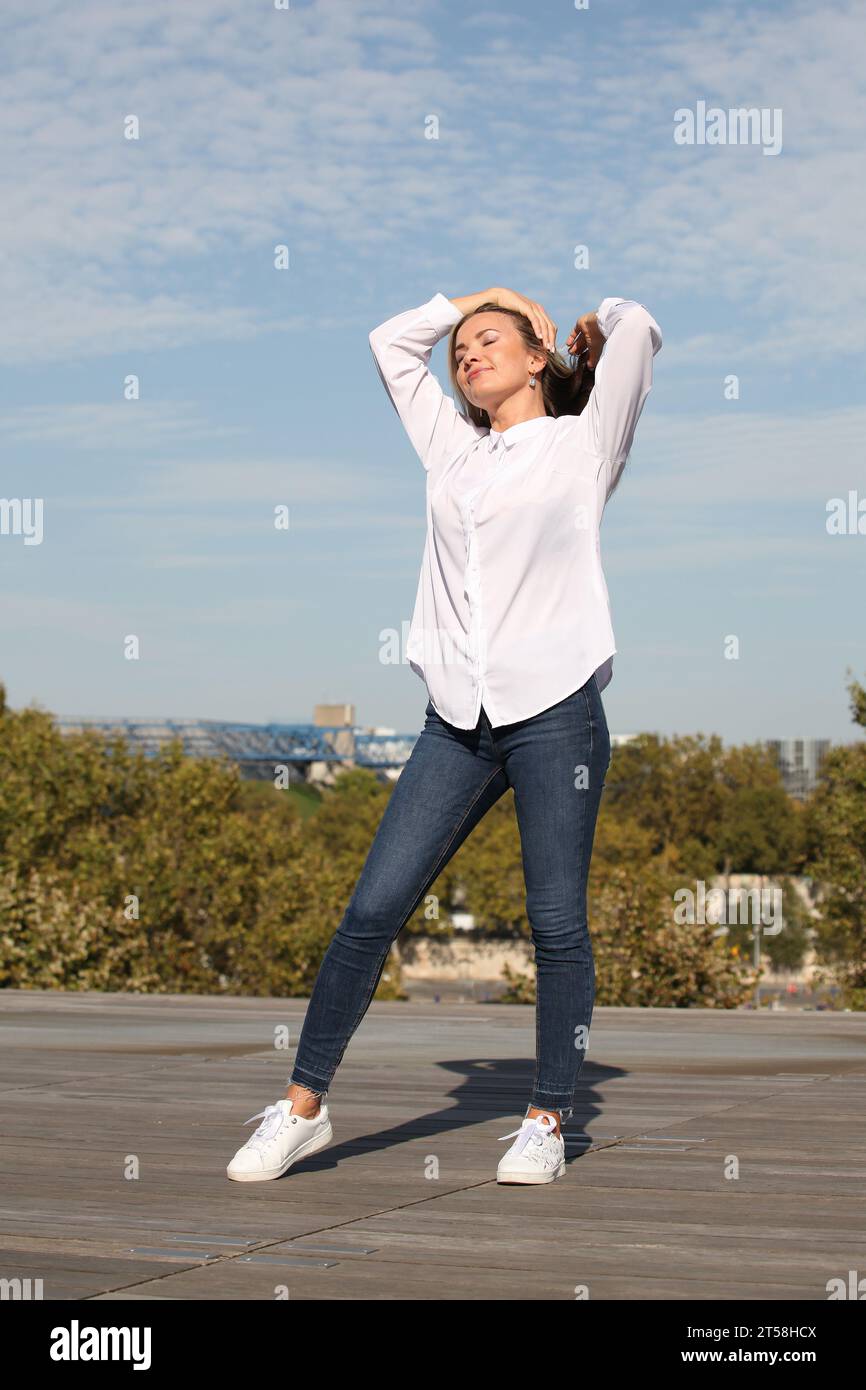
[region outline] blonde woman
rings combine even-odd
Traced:
[[[567,338],[568,364],[556,351],[556,326],[539,303],[498,287],[452,300],[437,292],[427,303],[389,319],[369,335],[380,378],[425,471],[427,535],[407,649],[408,662],[427,685],[426,724],[392,792],[353,894],[322,962],[305,1017],[286,1096],[251,1118],[263,1122],[228,1165],[228,1177],[242,1181],[270,1180],[332,1141],[326,1097],[338,1066],[373,997],[392,943],[459,846],[506,789],[513,789],[537,979],[535,1072],[525,1115],[497,1166],[501,1183],[547,1184],[566,1171],[561,1121],[569,1116],[587,1045],[595,995],[595,973],[586,906],[587,879],[598,809],[611,752],[601,693],[611,678],[615,645],[598,531],[606,503],[619,481],[651,382],[662,331],[646,308],[633,300],[609,298],[579,319]],[[428,368],[432,348],[447,334],[454,403]]]

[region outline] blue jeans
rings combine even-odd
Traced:
[[[584,1059],[595,996],[595,970],[586,909],[587,878],[599,804],[611,753],[607,720],[594,674],[581,688],[536,716],[492,729],[483,707],[475,730],[461,730],[443,720],[428,701],[424,728],[391,794],[348,906],[322,961],[305,1016],[290,1080],[325,1096],[349,1042],[370,1005],[392,943],[454,853],[509,786],[513,788],[537,978],[535,1079],[527,1109],[535,1106],[571,1114],[575,1085]]]

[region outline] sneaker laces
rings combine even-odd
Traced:
[[[284,1117],[284,1112],[278,1104],[267,1105],[264,1110],[250,1118],[245,1124],[249,1124],[260,1118],[264,1117],[261,1123],[247,1142],[249,1147],[258,1147],[257,1141],[266,1141],[272,1138],[278,1131]]]
[[[524,1119],[521,1128],[505,1136],[501,1136],[501,1140],[517,1137],[517,1142],[514,1147],[516,1153],[521,1153],[530,1142],[537,1146],[543,1143],[548,1135],[555,1133],[556,1122],[548,1115],[535,1116],[533,1124]]]

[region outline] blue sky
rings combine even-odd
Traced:
[[[501,283],[542,301],[564,337],[576,318],[610,294],[639,299],[661,323],[665,341],[626,473],[603,518],[602,546],[618,650],[605,701],[611,732],[719,733],[727,742],[800,735],[852,740],[845,671],[866,679],[863,610],[866,535],[828,535],[829,499],[865,496],[863,375],[866,326],[861,207],[864,16],[860,4],[699,3],[481,4],[338,0],[274,9],[273,2],[12,3],[4,6],[0,376],[1,496],[44,498],[43,543],[0,534],[0,676],[11,700],[68,715],[155,715],[309,722],[316,701],[354,701],[359,722],[420,729],[427,692],[407,664],[382,664],[380,633],[409,623],[424,540],[424,474],[377,377],[367,339],[372,327],[440,291],[452,297]],[[770,157],[758,145],[674,143],[674,111],[697,105],[781,109],[783,149]],[[289,531],[274,530],[273,509],[289,506]],[[589,246],[590,269],[574,269],[574,246]],[[123,657],[128,633],[140,637],[140,660]],[[289,269],[274,269],[274,246],[289,246]],[[123,399],[128,375],[140,378],[140,400]],[[140,121],[139,140],[122,137],[130,113]],[[724,399],[728,375],[739,377],[739,400]],[[448,390],[443,344],[432,362]],[[739,638],[739,659],[724,658],[728,635]],[[423,134],[434,114],[440,138]]]

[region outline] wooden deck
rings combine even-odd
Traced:
[[[551,1186],[497,1186],[498,1138],[520,1125],[534,1066],[534,1009],[514,1005],[374,1004],[350,1046],[329,1097],[335,1137],[332,1146],[271,1183],[230,1183],[224,1165],[254,1129],[242,1122],[284,1093],[306,1001],[0,992],[0,1085],[2,1169],[0,1278],[41,1279],[44,1299],[270,1300],[275,1299],[574,1300],[581,1285],[592,1299],[827,1300],[827,1280],[863,1269],[866,1081],[866,1017],[857,1014],[597,1008],[574,1118],[566,1124],[568,1173]],[[288,1024],[291,1048],[274,1050],[274,1034]]]

